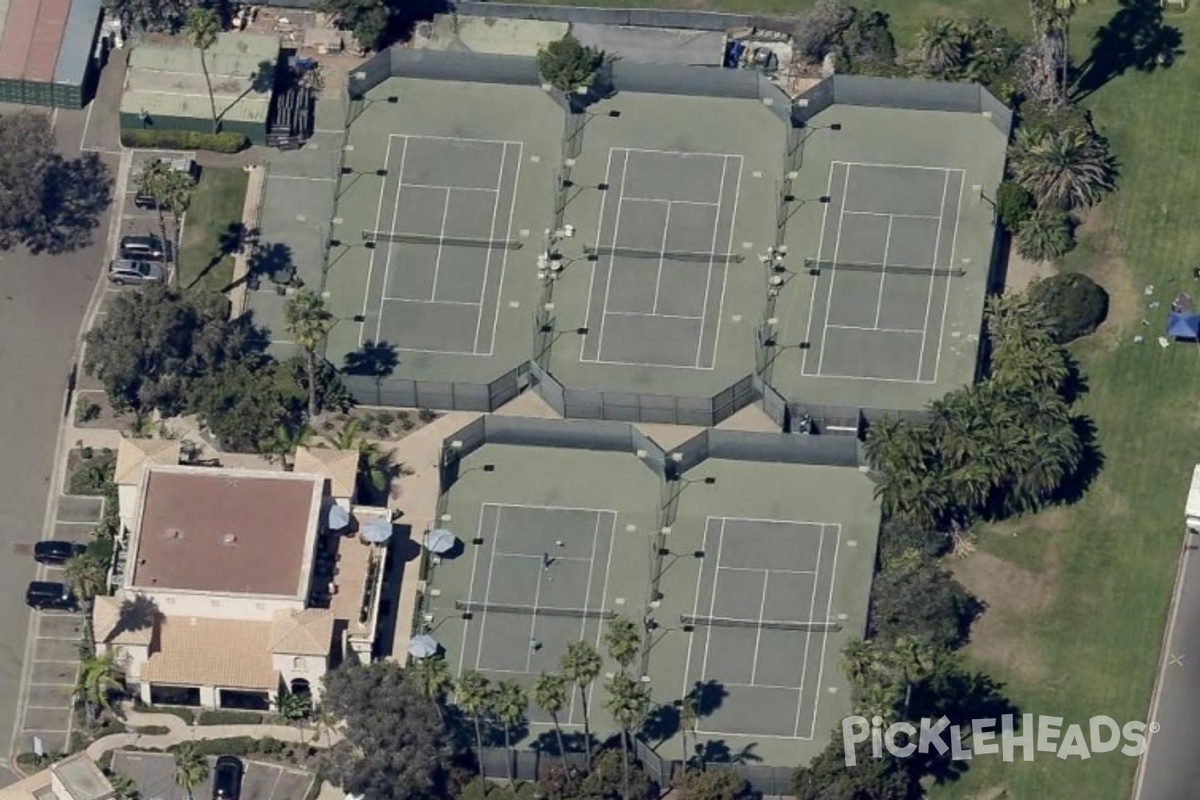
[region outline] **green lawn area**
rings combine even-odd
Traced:
[[[240,224],[248,180],[248,174],[240,168],[204,167],[200,179],[193,192],[183,230],[179,269],[179,286],[184,289],[223,291],[232,281],[233,258],[222,248],[232,225]]]

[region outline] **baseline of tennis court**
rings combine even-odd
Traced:
[[[626,148],[610,148],[595,244],[589,257],[593,264],[580,356],[581,362],[711,370],[715,364],[727,270],[734,259],[730,249],[741,183],[742,155],[689,153]]]
[[[458,672],[474,668],[497,680],[514,680],[526,685],[541,672],[557,672],[560,656],[573,641],[588,640],[599,646],[605,619],[615,616],[614,606],[624,599],[607,597],[617,512],[610,510],[486,503],[482,506],[467,597],[455,602],[465,619]],[[570,711],[559,716],[567,725],[583,721],[573,694]],[[531,721],[545,721],[530,707]]]
[[[827,635],[840,628],[840,622],[831,618],[833,585],[841,532],[839,524],[741,518],[709,517],[706,522],[701,568],[698,574],[693,612],[679,620],[690,636],[683,686],[685,693],[698,682],[719,684],[725,693],[719,705],[702,719],[700,734],[811,740],[814,734]]]
[[[364,241],[373,246],[362,315],[368,321],[360,332],[360,347],[364,340],[395,342],[400,350],[485,356],[493,354],[500,295],[509,249],[518,245],[509,238],[523,149],[521,142],[400,134],[389,134],[374,230],[362,232]]]
[[[808,331],[802,366],[802,375],[925,384],[937,382],[951,281],[963,276],[963,266],[956,262],[957,239],[965,177],[963,169],[834,161],[830,167],[828,193],[816,256],[804,262],[805,271],[813,277]]]

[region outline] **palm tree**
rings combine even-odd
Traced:
[[[503,729],[506,755],[506,762],[510,784],[514,782],[511,741],[511,731],[512,727],[519,725],[525,718],[528,699],[524,688],[518,683],[511,681],[502,681],[497,684],[493,699],[493,710]]]
[[[549,674],[542,672],[533,682],[531,686],[531,692],[534,704],[550,715],[554,727],[559,753],[563,760],[564,774],[570,776],[567,761],[567,753],[564,742],[559,717],[559,713],[566,707],[567,699],[567,682],[560,674]]]
[[[629,778],[629,746],[631,731],[641,724],[649,704],[647,693],[640,682],[633,679],[623,672],[618,672],[609,682],[607,688],[609,696],[606,707],[621,730],[623,778],[623,799],[630,800]]]
[[[316,364],[317,352],[335,321],[331,312],[326,308],[324,299],[318,294],[306,289],[298,291],[292,295],[286,304],[284,326],[297,346],[303,349],[308,386],[308,416],[310,420],[316,416],[319,410],[317,406]]]
[[[689,767],[692,761],[693,753],[688,746],[688,736],[692,735],[694,739],[698,722],[697,703],[695,697],[690,693],[683,698],[680,708],[680,730],[683,754],[682,763],[685,770]]]
[[[287,425],[281,425],[276,428],[275,436],[269,443],[269,457],[273,460],[277,458],[285,471],[290,471],[295,464],[291,460],[298,448],[306,445],[311,441],[313,433],[311,428],[306,424],[302,424],[294,428]]]
[[[452,683],[448,668],[444,659],[439,657],[432,657],[421,659],[416,659],[406,668],[414,680],[422,695],[434,703],[440,719],[444,719],[442,708],[445,693],[450,687]]]
[[[490,711],[492,704],[493,688],[487,678],[478,671],[468,670],[460,675],[455,688],[455,697],[457,705],[465,712],[471,716],[473,721],[477,748],[476,752],[480,767],[480,778],[486,777],[483,773],[483,753],[482,718]]]
[[[175,753],[175,783],[185,790],[188,800],[194,800],[193,789],[208,779],[209,769],[206,759],[196,748],[192,742],[184,742]]]
[[[285,689],[278,692],[275,701],[276,712],[287,721],[298,725],[304,720],[310,717],[313,712],[312,698],[305,694],[297,694]]]
[[[167,162],[159,158],[146,163],[138,178],[138,191],[154,200],[160,235],[164,248],[167,252],[168,265],[173,266],[172,281],[178,283],[178,258],[182,215],[190,204],[191,194],[194,183],[190,174],[174,168]],[[171,212],[174,225],[172,236],[168,237],[165,212]]]
[[[1069,47],[1070,27],[1071,19],[1081,6],[1086,5],[1090,0],[1054,0],[1056,23],[1061,32],[1063,52],[1062,75],[1062,93],[1065,98],[1068,92],[1069,68],[1070,60]]]
[[[900,637],[893,644],[888,655],[888,661],[904,687],[904,697],[902,706],[901,718],[907,719],[915,686],[933,676],[943,665],[944,659],[942,652],[926,641],[912,637]]]
[[[1059,259],[1072,249],[1074,242],[1070,219],[1066,212],[1059,207],[1050,206],[1036,209],[1015,229],[1017,249],[1021,256],[1032,261],[1053,261]]]
[[[915,53],[920,69],[929,76],[939,78],[952,77],[965,65],[967,53],[967,40],[962,26],[955,20],[944,18],[936,18],[924,26],[918,34]]]
[[[221,30],[221,22],[218,14],[213,8],[195,7],[188,11],[184,28],[188,43],[199,51],[200,61],[208,92],[212,119],[212,134],[219,132],[219,119],[216,107],[211,78],[207,66],[206,51],[214,45]]]
[[[1027,90],[1033,98],[1053,108],[1061,107],[1067,101],[1059,80],[1060,64],[1067,58],[1061,27],[1058,22],[1057,0],[1029,0],[1033,36],[1029,54],[1031,61]]]
[[[139,800],[140,795],[138,787],[136,782],[126,774],[119,772],[112,772],[107,775],[110,785],[113,791],[113,795],[116,800]]]
[[[623,671],[627,671],[629,667],[638,656],[641,650],[642,640],[640,632],[637,625],[626,616],[618,616],[609,622],[604,633],[603,640],[608,656],[616,661]]]
[[[584,723],[585,750],[587,762],[590,768],[592,754],[590,727],[590,712],[588,698],[588,691],[592,683],[601,671],[602,663],[600,655],[592,645],[585,641],[575,641],[570,644],[560,660],[560,668],[564,677],[578,688],[580,693]]]
[[[1066,210],[1090,208],[1115,187],[1115,164],[1106,142],[1088,127],[1083,125],[1070,125],[1060,128],[1034,126],[1018,128],[1015,136],[1010,163],[1016,182],[1032,194],[1040,207],[1055,206]]]
[[[92,610],[95,597],[108,589],[108,567],[95,556],[87,553],[83,553],[70,558],[65,565],[63,576],[64,582],[80,603],[84,614],[85,643],[90,653],[95,645],[92,624]]]
[[[110,651],[102,655],[85,658],[81,663],[75,691],[75,700],[84,706],[88,725],[93,727],[98,722],[100,711],[113,711],[112,698],[126,691],[121,669],[116,664],[114,654]]]

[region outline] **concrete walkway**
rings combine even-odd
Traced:
[[[189,725],[175,714],[137,711],[126,705],[123,712],[126,725],[131,728],[153,726],[167,727],[170,732],[162,734],[118,733],[103,737],[87,747],[87,755],[98,760],[104,753],[126,747],[135,747],[160,750],[188,741],[238,737],[269,738],[326,749],[342,739],[340,732],[323,728],[298,728],[293,726],[267,724]]]

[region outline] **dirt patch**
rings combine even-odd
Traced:
[[[986,664],[995,666],[1030,681],[1039,681],[1046,677],[1047,669],[1041,661],[1030,633],[1032,619],[1049,607],[1055,597],[1058,569],[1056,552],[1050,549],[1042,572],[1033,572],[985,552],[977,552],[968,558],[950,563],[955,576],[965,587],[986,604],[986,611],[974,626],[967,652],[973,657]]]
[[[1072,517],[1071,509],[1065,506],[1054,506],[1034,514],[991,524],[990,528],[995,534],[1014,536],[1029,532],[1050,534],[1059,533],[1066,530],[1071,523]]]
[[[1109,293],[1109,306],[1107,318],[1091,338],[1098,343],[1113,348],[1123,339],[1133,336],[1132,329],[1140,323],[1144,316],[1145,300],[1144,287],[1137,285],[1131,271],[1120,256],[1118,237],[1107,212],[1102,208],[1092,210],[1079,229],[1080,246],[1090,252],[1086,273]]]
[[[1033,280],[1046,278],[1055,275],[1057,271],[1051,262],[1037,262],[1028,260],[1020,256],[1014,245],[1010,249],[1008,257],[1005,281],[1005,291],[1011,293],[1018,293],[1024,291]]]

